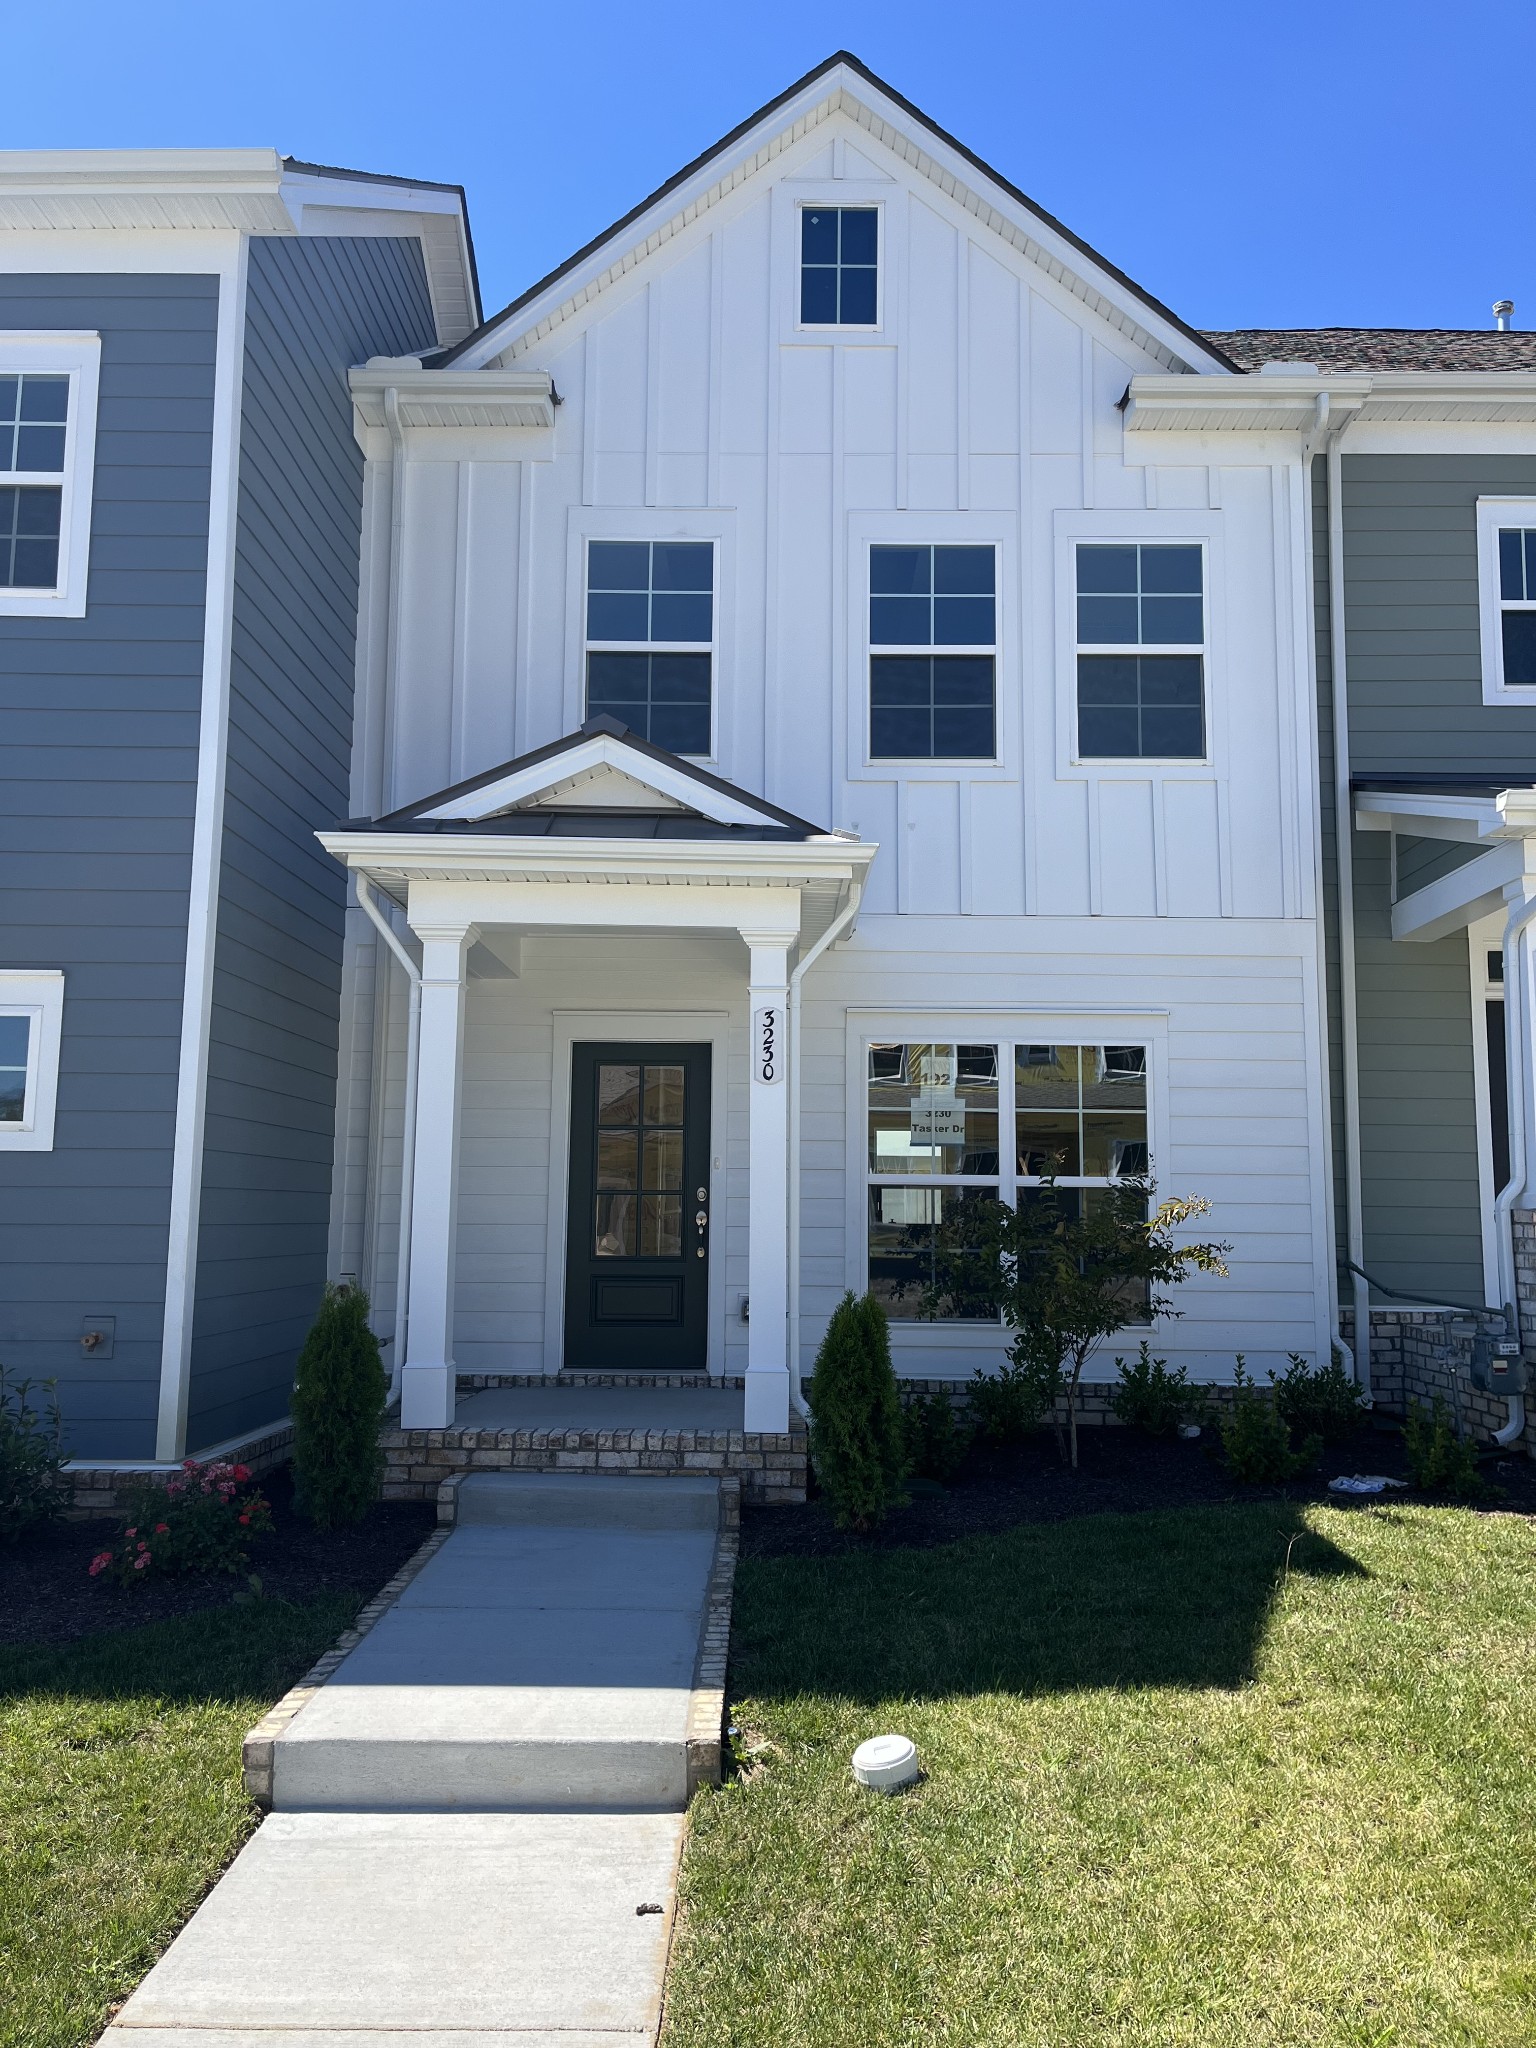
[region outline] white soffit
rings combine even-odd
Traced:
[[[1536,423],[1536,372],[1404,372],[1267,374],[1262,371],[1228,379],[1156,374],[1137,375],[1130,382],[1124,416],[1127,432],[1300,432],[1316,426],[1318,399],[1328,398],[1330,423],[1336,425],[1345,413],[1363,422],[1422,421],[1498,424]]]
[[[688,811],[720,824],[759,826],[783,822],[756,805],[713,788],[683,771],[641,755],[610,735],[597,735],[549,760],[527,766],[413,814],[422,821],[461,820],[473,823],[512,811],[548,807],[552,796],[558,806],[635,809],[671,808]],[[607,772],[599,787],[623,789],[624,795],[584,796],[574,792],[577,784],[591,777],[595,782],[601,770]]]
[[[395,390],[402,426],[432,428],[548,428],[554,424],[555,389],[549,373],[533,370],[426,371],[409,359],[397,364],[375,361],[349,372],[352,396],[364,424],[378,429],[388,425],[385,392]]]

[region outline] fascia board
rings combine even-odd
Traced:
[[[1004,188],[995,177],[862,74],[841,63],[816,74],[793,99],[779,103],[725,152],[712,152],[688,178],[663,190],[643,214],[604,235],[580,264],[559,272],[545,289],[490,328],[454,359],[456,365],[483,365],[508,351],[564,307],[574,312],[603,280],[644,260],[653,237],[676,232],[763,167],[759,159],[780,154],[831,115],[842,112],[942,188],[953,200],[995,228],[1003,221],[1014,232],[1007,237],[1096,312],[1118,314],[1129,335],[1176,363],[1202,363],[1208,373],[1224,377],[1233,374],[1216,351],[1166,317],[1129,281],[1113,275],[1041,213]]]
[[[554,385],[548,372],[533,370],[432,370],[369,365],[349,371],[350,390],[365,425],[382,429],[387,424],[384,395],[391,388],[399,394],[401,423],[407,427],[475,425],[548,428],[554,424]]]
[[[1130,379],[1124,415],[1127,432],[1285,432],[1311,428],[1316,423],[1318,399],[1328,396],[1330,419],[1357,414],[1369,399],[1374,381],[1370,375],[1249,374],[1240,376],[1199,376],[1144,373]]]
[[[760,825],[773,822],[762,809],[713,789],[661,763],[646,758],[607,735],[597,735],[569,751],[482,786],[418,815],[424,820],[483,819],[533,800],[546,790],[604,765],[684,805],[687,809],[723,825]]]
[[[512,843],[498,835],[455,834],[451,840],[412,834],[335,832],[316,833],[318,841],[338,862],[361,871],[446,879],[468,871],[476,876],[517,878],[565,873],[576,881],[603,873],[677,879],[684,886],[744,880],[798,886],[818,881],[848,882],[868,868],[879,849],[876,842],[802,841],[789,848],[767,845],[722,847],[716,843],[628,843],[611,840],[549,839]]]
[[[1519,787],[1487,797],[1404,791],[1358,791],[1354,797],[1354,811],[1359,828],[1466,843],[1536,837],[1536,788]]]

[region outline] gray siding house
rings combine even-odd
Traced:
[[[456,342],[480,317],[467,224],[459,189],[320,169],[262,151],[0,154],[0,1242],[0,1360],[12,1373],[56,1380],[74,1454],[89,1461],[163,1460],[241,1440],[285,1415],[293,1361],[326,1277],[345,879],[313,835],[348,812],[363,480],[347,371],[370,357],[415,355]]]

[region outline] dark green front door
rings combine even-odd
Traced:
[[[567,1368],[606,1371],[702,1371],[706,1368],[710,1211],[709,1045],[579,1044],[573,1047],[571,1132],[564,1362]]]

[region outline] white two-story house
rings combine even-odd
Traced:
[[[1320,949],[1308,422],[1246,435],[1233,390],[1259,383],[855,62],[839,56],[803,80],[462,342],[354,369],[352,396],[366,458],[362,622],[350,821],[322,839],[357,880],[345,975],[332,1265],[365,1281],[403,1362],[403,1423],[439,1429],[453,1420],[458,1376],[588,1372],[744,1379],[746,1429],[782,1432],[836,1299],[870,1287],[889,1310],[900,1373],[960,1379],[1004,1352],[1000,1325],[921,1317],[934,1226],[975,1188],[1010,1197],[1054,1162],[1073,1202],[1148,1166],[1163,1190],[1209,1196],[1231,1275],[1194,1281],[1155,1346],[1207,1379],[1329,1349],[1336,1307]],[[1155,405],[1125,405],[1132,380],[1177,376],[1223,394],[1208,433],[1160,432]]]

